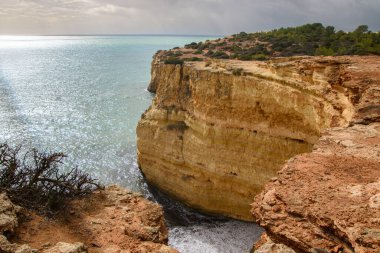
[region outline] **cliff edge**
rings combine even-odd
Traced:
[[[156,54],[152,63],[152,78],[149,89],[156,92],[152,105],[143,115],[137,127],[138,162],[148,181],[165,192],[181,200],[191,206],[209,213],[220,214],[244,220],[253,220],[250,210],[250,204],[256,195],[262,191],[265,184],[275,175],[288,159],[298,154],[311,152],[323,132],[332,127],[345,127],[356,124],[367,124],[380,119],[378,74],[380,69],[378,56],[303,57],[275,58],[266,62],[210,59],[200,62],[185,62],[181,64],[168,64],[164,59],[165,51]]]

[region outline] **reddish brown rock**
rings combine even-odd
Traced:
[[[374,123],[367,125],[354,125],[348,128],[334,128],[326,132],[315,146],[313,152],[297,156],[289,161],[278,174],[278,176],[265,186],[265,190],[257,196],[252,207],[253,214],[259,224],[264,227],[269,235],[274,241],[285,244],[300,252],[341,252],[376,253],[380,252],[380,123]]]
[[[266,233],[263,233],[261,237],[258,242],[257,241],[255,245],[251,252],[252,253],[295,253],[295,251],[283,244],[278,244],[274,242],[270,239]]]
[[[55,252],[110,252],[108,253],[127,252],[135,253],[146,252],[175,253],[177,251],[167,246],[168,234],[164,221],[162,208],[157,204],[151,202],[145,199],[140,195],[121,188],[116,186],[110,186],[104,191],[96,192],[88,197],[78,200],[72,202],[66,213],[53,220],[46,219],[32,212],[25,211],[24,215],[29,218],[19,224],[21,225],[15,230],[13,241],[20,244],[27,244],[37,249],[42,252]]]

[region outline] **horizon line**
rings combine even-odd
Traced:
[[[217,34],[170,34],[156,33],[158,34],[152,33],[141,34],[137,33],[129,33],[123,34],[125,33],[122,33],[118,34],[0,34],[0,38],[2,36],[47,36],[45,37],[54,36],[186,36],[191,37],[189,36],[204,37],[216,37],[225,36],[227,35]]]

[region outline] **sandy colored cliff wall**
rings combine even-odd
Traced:
[[[332,58],[313,57],[281,58],[267,62],[245,62],[229,60],[213,60],[211,64],[204,62],[188,62],[182,65],[163,64],[157,54],[152,64],[152,79],[149,89],[156,92],[152,105],[144,114],[137,127],[138,143],[138,162],[148,181],[165,192],[181,200],[191,206],[207,212],[225,215],[245,220],[252,220],[249,204],[288,159],[300,153],[309,152],[324,129],[334,126],[346,126],[360,114],[360,120],[365,120],[365,115],[373,113],[373,111],[360,111],[359,106],[364,100],[366,89],[358,90],[350,86],[352,79],[349,74],[360,61],[360,57],[344,57]]]

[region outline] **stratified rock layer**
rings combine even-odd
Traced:
[[[379,70],[379,57],[325,57],[281,58],[266,62],[246,62],[227,60],[214,60],[210,63],[201,62],[172,65],[162,63],[159,52],[152,62],[152,79],[149,90],[156,92],[156,96],[151,106],[142,117],[137,128],[138,161],[143,172],[150,183],[191,206],[207,212],[225,215],[241,219],[252,220],[249,205],[270,178],[274,176],[286,160],[298,154],[311,151],[314,143],[319,139],[321,132],[330,127],[347,126],[350,122],[365,123],[369,118],[380,117],[379,107],[372,104],[371,97],[379,93],[369,77],[361,78],[352,73],[359,72],[360,76]]]
[[[267,184],[263,193],[257,196],[252,211],[258,223],[265,228],[269,236],[277,242],[285,244],[300,252],[345,252],[368,253],[380,252],[380,123],[374,123],[367,125],[361,125],[357,124],[347,128],[334,128],[326,132],[315,146],[313,152],[297,156],[289,161],[278,174],[278,178]]]

